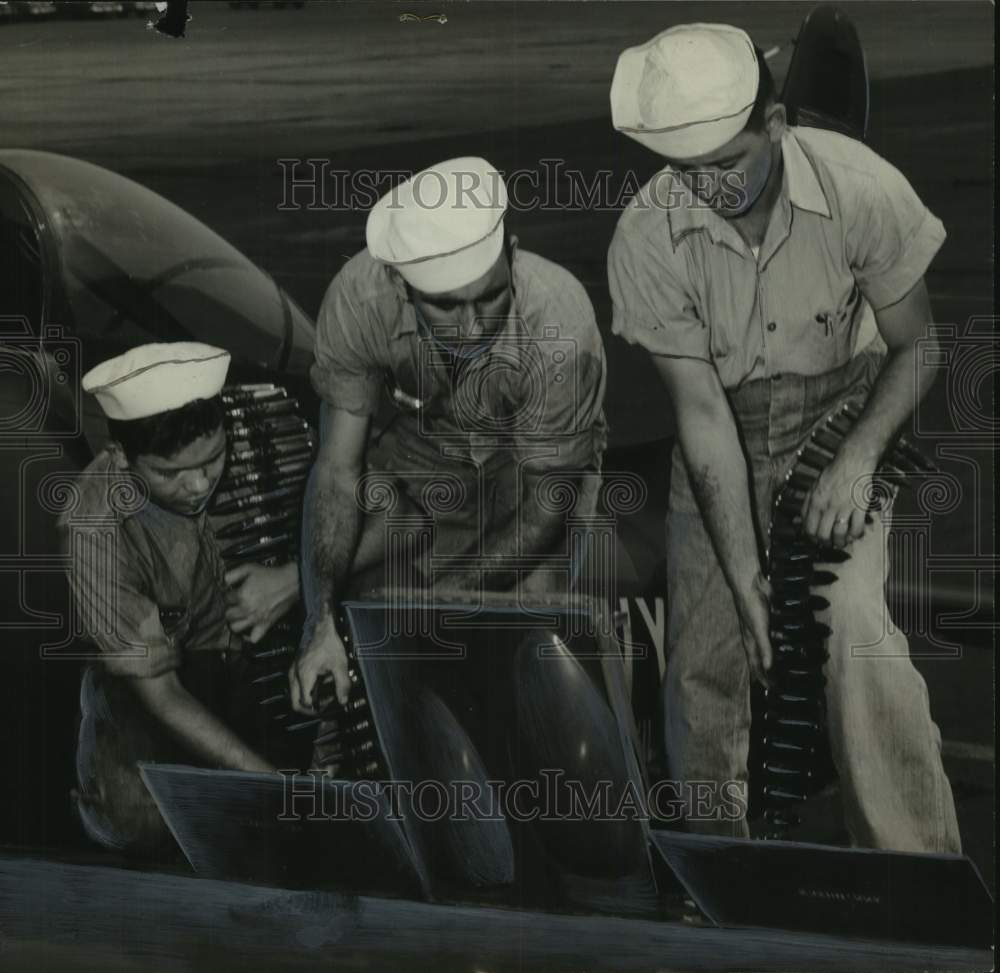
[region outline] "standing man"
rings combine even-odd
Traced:
[[[348,683],[344,648],[334,626],[335,605],[346,594],[388,579],[424,551],[390,552],[390,518],[405,513],[434,526],[433,555],[440,569],[442,556],[465,556],[473,559],[446,578],[448,586],[512,589],[521,582],[519,559],[565,553],[567,511],[555,498],[575,497],[574,513],[592,514],[605,438],[604,415],[605,359],[591,304],[581,284],[561,267],[520,248],[504,226],[508,198],[501,174],[482,158],[457,158],[426,169],[384,196],[368,215],[367,249],[354,256],[333,279],[320,308],[312,380],[324,403],[320,450],[306,495],[303,548],[307,630],[290,678],[293,705],[302,712],[314,712],[316,680],[333,678],[338,699],[346,702]],[[380,513],[362,501],[366,471],[394,494],[395,508]],[[384,389],[391,403],[388,420],[379,420]],[[442,577],[437,570],[417,582],[428,587]],[[540,583],[544,572],[535,571],[531,584]]]
[[[81,689],[81,721],[77,759],[79,812],[87,835],[111,849],[147,852],[159,850],[170,836],[136,769],[139,760],[174,761],[234,770],[273,771],[272,765],[238,736],[222,716],[229,659],[241,650],[238,632],[254,629],[250,637],[259,636],[298,599],[296,565],[274,569],[253,565],[226,573],[205,511],[225,466],[227,445],[220,394],[231,358],[225,350],[194,342],[143,345],[97,366],[83,377],[83,390],[93,393],[108,420],[109,444],[79,476],[75,509],[59,518],[70,557],[67,576],[84,634],[100,654],[86,669]]]
[[[959,839],[952,796],[941,762],[939,731],[931,719],[925,683],[910,661],[906,638],[890,626],[884,595],[888,511],[868,522],[852,491],[865,480],[934,377],[917,348],[932,320],[924,275],[946,233],[899,172],[861,143],[829,131],[788,127],[766,63],[745,32],[725,25],[695,24],[674,27],[620,56],[610,92],[614,127],[665,157],[669,164],[638,193],[621,217],[608,255],[615,333],[648,349],[674,403],[677,428],[667,526],[669,657],[664,696],[666,747],[671,776],[682,781],[747,781],[750,677],[764,683],[772,657],[763,548],[772,497],[813,426],[847,397],[864,403],[863,414],[803,504],[801,529],[816,542],[848,550],[851,559],[835,569],[840,581],[822,592],[830,601],[826,700],[830,738],[852,840],[858,845],[908,851],[958,852]],[[688,823],[696,830],[747,836],[746,822],[716,804]],[[872,311],[878,332],[865,344]]]

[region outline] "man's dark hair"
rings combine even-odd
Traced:
[[[224,410],[220,396],[209,399],[197,399],[179,408],[134,420],[108,420],[109,436],[120,444],[127,458],[133,462],[138,455],[152,455],[169,458],[201,437],[214,433],[223,422]]]
[[[756,132],[763,131],[765,124],[765,113],[767,109],[776,99],[776,89],[774,79],[762,49],[755,45],[755,50],[759,71],[759,81],[755,101],[745,127],[750,130]]]

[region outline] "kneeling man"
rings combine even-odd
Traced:
[[[110,443],[79,476],[77,507],[59,520],[70,556],[67,572],[84,636],[97,648],[99,657],[85,669],[81,691],[81,727],[77,754],[78,806],[88,836],[111,849],[148,852],[159,850],[170,838],[135,764],[141,760],[171,761],[228,769],[266,772],[275,769],[219,716],[228,667],[240,649],[240,637],[232,632],[253,625],[258,638],[262,627],[227,589],[225,569],[205,511],[225,466],[227,442],[220,396],[230,362],[229,352],[199,343],[183,342],[140,346],[89,371],[83,380],[83,389],[94,394],[108,420]],[[297,578],[288,586],[287,570],[256,567],[239,572],[245,586],[251,573],[258,601],[284,601],[274,614],[281,614],[298,598]]]

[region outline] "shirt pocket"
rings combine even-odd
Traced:
[[[159,606],[159,615],[161,628],[168,639],[175,644],[184,639],[189,631],[191,620],[190,606],[184,605],[177,605],[175,606]]]
[[[851,330],[863,306],[861,290],[855,281],[850,289],[841,299],[835,308],[819,310],[814,317],[814,323],[821,336],[826,337],[842,336]]]
[[[408,383],[388,369],[383,372],[384,388],[395,408],[404,413],[416,413],[425,408],[428,403],[425,389],[417,387],[417,383]],[[424,397],[420,397],[420,392],[424,392]]]

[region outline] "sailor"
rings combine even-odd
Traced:
[[[320,451],[305,495],[303,581],[308,624],[300,653],[289,674],[294,707],[312,713],[317,682],[332,679],[342,703],[349,687],[343,646],[334,626],[335,605],[347,593],[385,585],[390,571],[409,586],[510,590],[520,583],[512,562],[538,554],[571,561],[551,573],[565,591],[574,567],[566,547],[567,515],[593,512],[604,442],[605,357],[591,304],[582,285],[566,270],[521,248],[506,227],[507,195],[502,175],[484,159],[467,156],[433,165],[387,193],[368,214],[367,247],[347,262],[332,281],[319,312],[312,383],[324,401]],[[386,557],[394,543],[392,525],[408,518],[430,525],[434,543]],[[366,502],[367,486],[392,498],[390,511]],[[567,510],[549,495],[558,478],[560,498],[574,497]],[[547,586],[544,570],[533,571],[527,586]],[[467,570],[448,568],[465,555]]]
[[[868,521],[854,489],[869,480],[878,460],[933,380],[932,316],[924,275],[946,234],[899,171],[857,140],[825,130],[788,126],[766,62],[747,34],[726,24],[679,25],[620,55],[611,88],[613,126],[666,159],[666,167],[642,188],[621,216],[608,255],[614,332],[648,350],[674,405],[677,433],[667,522],[668,664],[664,687],[665,739],[670,774],[676,780],[724,782],[747,782],[750,678],[764,682],[773,656],[762,551],[772,497],[812,427],[847,397],[865,403],[861,417],[803,503],[801,524],[808,538],[849,551],[851,559],[835,569],[840,581],[823,591],[831,605],[819,616],[830,628],[826,699],[829,732],[850,836],[859,845],[908,851],[956,852],[960,847],[953,800],[940,757],[940,733],[931,719],[925,683],[910,661],[907,638],[890,623],[884,596],[889,510]],[[694,830],[747,835],[746,817],[716,802],[688,824]]]
[[[109,848],[146,853],[162,850],[169,837],[135,765],[140,760],[171,761],[233,770],[272,771],[274,767],[231,728],[220,713],[226,695],[218,691],[240,649],[240,631],[257,638],[298,599],[297,570],[244,566],[227,576],[205,512],[225,465],[227,441],[220,395],[230,362],[229,352],[199,342],[142,345],[97,366],[83,377],[83,389],[94,395],[108,421],[109,443],[77,478],[77,503],[59,519],[69,553],[68,576],[83,634],[96,651],[83,676],[77,761],[79,810],[87,835]]]

